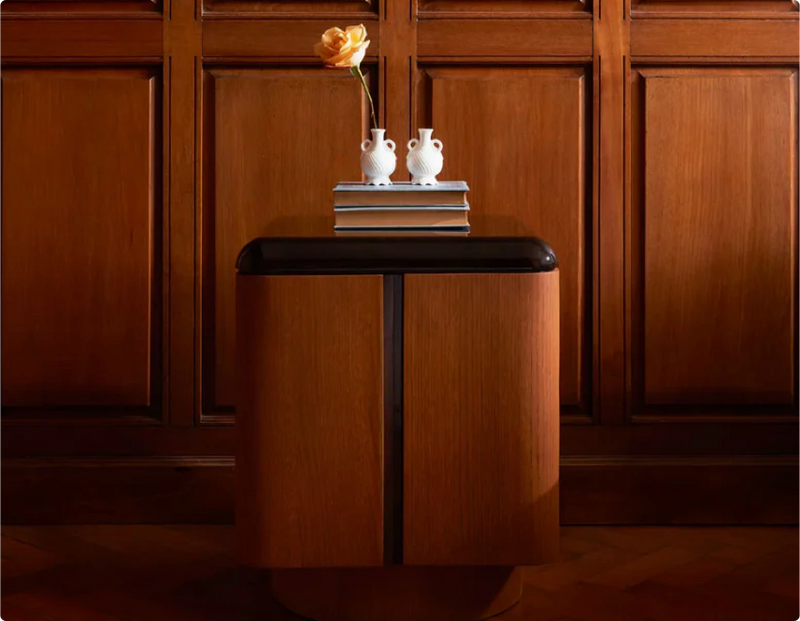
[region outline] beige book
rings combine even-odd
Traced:
[[[424,209],[402,209],[394,210],[386,209],[377,211],[365,210],[335,210],[335,227],[385,228],[390,227],[468,227],[468,211],[448,209],[442,210],[428,207]]]
[[[466,191],[420,191],[399,193],[386,191],[335,191],[334,196],[334,207],[349,206],[376,206],[399,205],[415,206],[430,205],[467,205]]]
[[[465,237],[469,236],[469,227],[456,229],[418,228],[401,229],[403,228],[387,229],[362,228],[348,229],[335,229],[335,236],[377,237],[438,237],[442,236],[459,237]]]

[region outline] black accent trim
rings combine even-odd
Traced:
[[[386,274],[383,281],[384,309],[384,456],[383,464],[384,490],[384,565],[402,564],[403,555],[403,470],[404,466],[403,443],[403,276],[399,274]]]
[[[393,401],[392,405],[393,419],[392,437],[394,458],[393,463],[395,485],[392,489],[394,498],[393,507],[394,518],[393,523],[393,556],[396,564],[403,564],[403,518],[404,496],[404,386],[404,275],[393,275],[386,277],[394,279],[394,295],[393,354],[392,361]]]
[[[555,253],[549,245],[535,237],[478,237],[470,236],[448,237],[384,237],[377,235],[366,237],[266,237],[253,240],[243,248],[237,260],[238,273],[243,275],[316,274],[348,273],[355,274],[396,273],[465,273],[488,272],[547,272],[555,270],[558,264]]]

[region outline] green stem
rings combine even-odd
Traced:
[[[372,121],[374,129],[377,129],[378,127],[376,119],[373,101],[368,87],[365,80],[364,76],[360,69],[360,66],[351,67],[351,73],[360,79],[363,88],[369,101]]]

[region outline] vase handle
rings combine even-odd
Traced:
[[[443,146],[442,142],[438,139],[433,139],[431,142],[438,151],[441,152],[443,148]]]
[[[370,139],[365,139],[361,144],[361,148],[362,152],[364,152],[371,146],[372,142]]]
[[[388,139],[384,141],[386,145],[390,148],[390,150],[394,153],[396,149],[396,145],[394,141],[390,139]]]
[[[419,141],[415,138],[413,138],[407,142],[407,147],[409,151],[416,147]]]

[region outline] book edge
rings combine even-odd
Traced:
[[[369,226],[335,225],[334,230],[384,231],[401,230],[436,231],[443,231],[466,232],[470,229],[469,225],[462,226],[458,225],[449,226],[447,225],[432,225],[428,226],[410,225],[382,226]]]
[[[432,211],[470,211],[470,207],[468,203],[463,204],[425,205],[341,205],[334,204],[334,213],[360,211],[419,211],[423,212]]]

